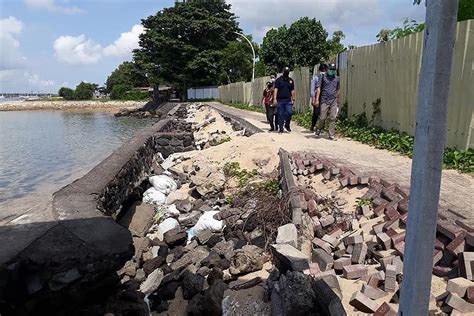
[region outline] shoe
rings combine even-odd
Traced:
[[[272,129],[271,127],[269,131],[272,132],[276,130],[272,127]]]
[[[334,137],[336,136],[329,136],[329,140],[335,141],[338,140]]]
[[[290,126],[285,126],[285,129],[289,132],[291,132],[291,130]]]
[[[316,130],[315,135],[316,136],[320,136],[320,135],[322,131],[323,130],[318,129],[320,130]]]
[[[314,132],[314,127],[311,127],[310,130],[310,132]]]
[[[285,133],[284,132],[281,128],[278,133],[281,134]]]

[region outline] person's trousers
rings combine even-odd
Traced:
[[[311,130],[314,130],[315,127],[318,122],[319,116],[321,111],[320,110],[320,106],[313,106],[312,121],[311,126]]]
[[[276,112],[277,107],[268,105],[266,105],[266,112],[267,122],[270,124],[271,130],[276,130],[274,129],[278,127],[278,121],[276,113],[277,111]]]
[[[283,132],[283,127],[289,128],[293,112],[293,104],[290,100],[286,102],[278,102],[277,108],[278,122],[279,130]]]
[[[322,103],[324,104],[320,104],[320,115],[318,123],[318,129],[321,130],[323,129],[329,111],[329,135],[334,137],[335,133],[335,124],[338,111],[338,107],[337,103],[331,104],[331,105]]]

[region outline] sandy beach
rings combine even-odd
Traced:
[[[143,101],[100,101],[88,100],[86,101],[13,101],[0,104],[0,111],[15,111],[38,110],[74,110],[113,109],[117,110],[126,108],[131,109],[142,106],[147,102]]]

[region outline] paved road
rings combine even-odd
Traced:
[[[291,133],[280,134],[274,133],[269,134],[276,149],[280,147],[290,151],[303,150],[314,151],[322,156],[347,166],[358,173],[382,177],[388,181],[397,183],[406,188],[410,186],[411,166],[411,159],[394,152],[374,148],[364,144],[344,138],[333,141],[323,138],[317,138],[306,130],[293,124]],[[453,212],[474,221],[474,179],[473,175],[462,174],[453,170],[443,170],[440,205],[443,210],[442,214],[451,218]],[[242,110],[223,105],[214,101],[212,105],[220,107],[233,114],[241,117],[253,124],[263,129],[268,133],[269,127],[266,123],[266,119],[264,114]],[[451,212],[445,212],[446,209],[451,209]]]

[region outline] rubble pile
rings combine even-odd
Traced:
[[[280,238],[287,245],[274,248],[277,256],[282,258],[288,269],[303,271],[317,279],[329,277],[333,279],[332,288],[343,300],[347,311],[370,313],[377,315],[395,315],[399,301],[400,290],[403,280],[403,262],[409,198],[408,192],[395,183],[389,183],[382,179],[357,174],[348,169],[334,164],[311,153],[292,153],[290,157],[290,163],[296,182],[302,185],[297,192],[303,209],[303,225],[298,238],[304,237],[299,249],[294,244],[298,244],[293,230],[282,229],[281,233],[291,237]],[[435,314],[460,314],[474,311],[473,293],[474,289],[473,275],[474,255],[474,227],[468,222],[451,222],[444,217],[438,220],[436,245],[433,255],[433,271],[432,298],[429,309]],[[310,184],[317,176],[323,184],[337,183],[339,188],[327,196],[318,195]],[[356,205],[349,205],[339,193],[350,188],[359,189],[366,188],[358,199]],[[304,249],[304,239],[311,240],[312,246],[310,260],[307,260],[308,249]]]

